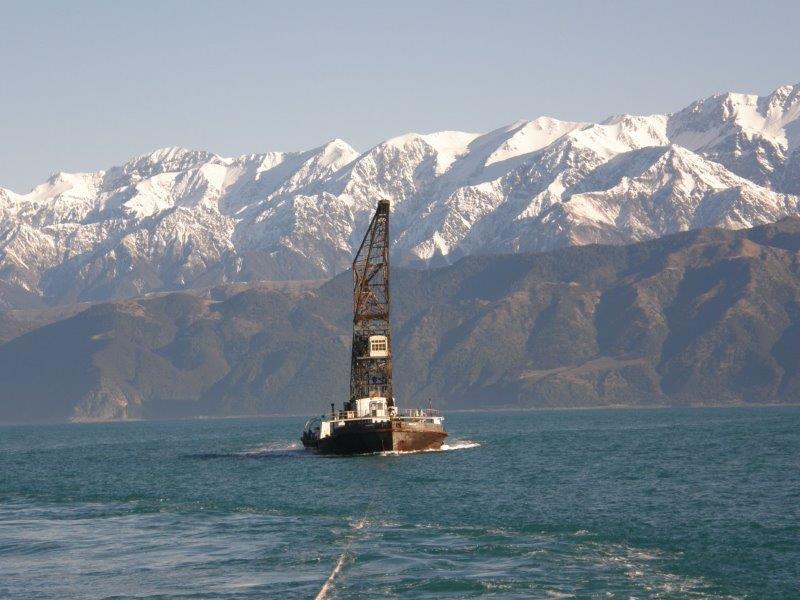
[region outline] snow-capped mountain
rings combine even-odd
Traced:
[[[516,123],[485,134],[450,132],[404,135],[386,141],[361,154],[339,139],[303,153],[274,152],[226,158],[207,152],[173,148],[157,150],[118,167],[94,173],[58,173],[25,195],[0,188],[0,305],[15,306],[130,296],[152,291],[210,286],[225,282],[264,279],[308,279],[326,277],[347,268],[377,198],[391,199],[395,264],[427,265],[453,261],[464,254],[542,250],[587,243],[627,243],[703,226],[748,227],[798,213],[800,189],[800,85],[782,87],[766,97],[731,93],[715,95],[670,115],[617,116],[600,123],[567,122],[544,117]]]

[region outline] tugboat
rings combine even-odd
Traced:
[[[439,449],[447,435],[441,414],[432,408],[398,409],[393,395],[389,281],[389,201],[381,199],[353,262],[354,315],[351,360],[350,394],[341,411],[335,411],[335,404],[331,403],[331,414],[309,420],[305,425],[301,440],[305,447],[324,454],[363,454],[387,451],[415,451]]]

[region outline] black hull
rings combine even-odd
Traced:
[[[321,439],[303,439],[304,446],[316,449],[321,454],[351,455],[395,451],[399,452],[433,450],[440,448],[447,434],[442,427],[425,423],[393,421],[386,423],[375,424],[370,422],[361,422],[357,421],[336,429],[332,435]]]

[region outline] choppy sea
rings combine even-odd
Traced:
[[[303,418],[277,418],[0,427],[0,597],[17,599],[112,598],[650,598],[800,598],[800,407],[454,413],[445,420],[450,436],[443,451],[333,458],[310,455],[297,442]]]

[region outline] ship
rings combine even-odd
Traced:
[[[319,453],[340,455],[419,451],[440,449],[447,434],[444,427],[444,417],[429,404],[428,408],[400,408],[396,405],[393,389],[393,360],[390,325],[389,200],[380,200],[352,264],[353,284],[353,322],[349,397],[340,411],[333,402],[330,413],[307,421],[301,439],[303,446]]]

